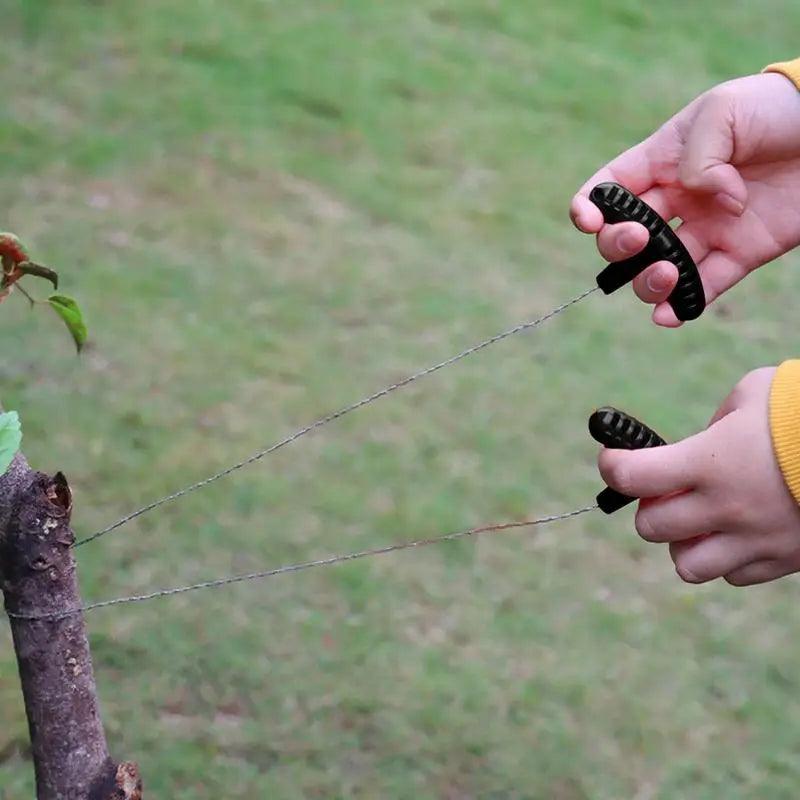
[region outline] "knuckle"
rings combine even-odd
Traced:
[[[737,102],[739,91],[735,81],[728,81],[717,85],[708,90],[701,96],[698,108],[698,116],[702,115],[705,121],[709,121],[710,116],[713,120],[714,115],[719,115],[721,118],[731,110]]]
[[[704,103],[716,109],[729,107],[732,101],[737,97],[738,91],[734,81],[727,81],[713,87],[707,91],[704,97]]]
[[[726,526],[735,526],[737,527],[745,525],[748,518],[749,518],[751,509],[749,505],[741,500],[736,498],[731,498],[725,503],[719,515],[719,523]]]
[[[696,169],[695,165],[684,160],[680,162],[678,170],[678,175],[680,182],[686,189],[693,190],[698,190],[703,188],[705,181],[702,173]]]
[[[705,183],[704,177],[702,173],[696,169],[694,165],[682,160],[679,166],[679,178],[680,182],[685,188],[693,191],[698,190],[703,188]]]

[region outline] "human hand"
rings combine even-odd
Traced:
[[[667,220],[680,218],[679,235],[697,264],[709,303],[754,270],[800,244],[800,91],[781,74],[770,73],[741,78],[719,85],[697,98],[644,141],[618,156],[589,179],[573,198],[569,213],[578,230],[597,235],[598,250],[610,262],[637,254],[648,243],[647,229],[635,222],[605,225],[600,211],[587,197],[597,182],[616,181],[635,193]],[[669,328],[681,325],[666,300],[678,280],[677,268],[667,262],[657,262],[634,279],[633,288],[640,299],[655,306],[653,322]]]
[[[600,472],[608,485],[629,496],[642,498],[636,517],[636,530],[646,541],[668,543],[679,577],[690,583],[702,583],[720,577],[737,586],[762,583],[800,570],[800,508],[786,485],[773,450],[768,411],[770,388],[775,368],[764,368],[747,374],[724,401],[706,430],[675,444],[647,450],[632,451],[603,449],[599,460]]]

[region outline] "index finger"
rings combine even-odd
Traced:
[[[621,184],[635,194],[639,195],[655,186],[655,178],[653,172],[653,165],[648,153],[652,136],[619,155],[596,173],[584,183],[573,198],[570,207],[570,217],[577,228],[586,233],[598,233],[603,226],[604,222],[602,214],[589,198],[589,194],[592,188],[599,183],[611,181]]]

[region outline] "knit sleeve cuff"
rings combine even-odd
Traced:
[[[777,370],[773,379],[770,395],[770,424],[773,444],[777,459],[787,485],[796,501],[800,504],[800,359],[783,362]]]
[[[773,63],[765,67],[761,72],[770,72],[782,74],[794,83],[797,88],[800,89],[800,58],[793,60]]]

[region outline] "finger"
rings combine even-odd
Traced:
[[[709,95],[700,105],[698,112],[690,127],[678,169],[679,179],[686,188],[714,196],[726,210],[737,216],[742,215],[747,198],[747,191],[744,181],[736,168],[730,163],[735,147],[732,100],[728,94]]]
[[[574,197],[570,207],[570,217],[578,229],[588,233],[597,233],[602,229],[604,222],[602,214],[599,210],[589,199],[590,190],[600,182],[613,181],[624,185],[652,208],[663,218],[668,221],[676,217],[676,210],[672,200],[676,191],[670,187],[656,185],[656,173],[658,169],[651,154],[670,149],[659,144],[667,138],[663,129],[638,145],[623,153],[596,173],[585,183]]]
[[[800,566],[797,562],[792,561],[788,562],[781,559],[765,559],[748,564],[723,576],[730,585],[740,587],[765,583],[796,572]]]
[[[667,301],[676,283],[670,285],[668,291],[656,291],[648,286],[649,273],[646,269],[634,282],[634,290],[641,299],[657,304],[653,314],[653,321],[658,325],[671,328],[681,327],[682,323],[677,317],[674,311]],[[708,255],[710,248],[702,229],[693,223],[683,223],[676,228],[676,233],[683,243],[692,258],[699,266]],[[677,283],[677,267],[671,274]],[[698,270],[702,277],[702,273],[698,265]]]
[[[706,430],[675,444],[649,449],[630,451],[604,448],[600,453],[599,466],[602,477],[608,485],[630,497],[657,497],[694,488],[699,484],[707,470],[706,463],[708,459],[706,441],[711,432]]]
[[[585,233],[596,233],[601,230],[604,224],[604,219],[600,209],[585,196],[582,194],[576,194],[573,198],[570,205],[570,218],[577,229]]]
[[[652,150],[652,136],[620,154],[590,177],[581,187],[578,193],[588,198],[591,189],[599,183],[611,181],[619,183],[623,185],[635,194],[640,195],[656,185],[652,161],[649,154]]]
[[[680,327],[685,323],[678,319],[674,311],[668,302],[661,302],[656,305],[652,315],[652,319],[655,324],[662,327],[671,328],[676,328]]]
[[[642,500],[636,515],[636,529],[640,536],[647,541],[661,543],[690,540],[700,534],[710,532],[719,528],[721,521],[714,508],[703,495],[694,490],[658,498]]]
[[[713,250],[698,262],[698,268],[704,288],[707,304],[713,302],[716,298],[747,276],[748,270],[745,266],[734,258],[730,254],[720,250]]]
[[[590,177],[581,187],[573,198],[570,207],[570,215],[574,224],[579,230],[589,233],[598,233],[604,224],[601,212],[589,199],[590,190],[598,183],[612,181],[623,185],[635,194],[639,195],[654,186],[653,164],[647,152],[650,140],[646,140],[622,153]]]
[[[597,236],[597,244],[599,252],[609,263],[629,258],[642,250],[647,244],[649,240],[649,233],[643,225],[635,222],[622,222],[624,223],[604,225]]]
[[[639,195],[639,198],[653,209],[661,217],[668,222],[678,216],[678,209],[673,200],[675,193],[674,188],[663,186],[654,186]]]
[[[670,553],[675,564],[676,570],[683,580],[690,583],[703,583],[729,574],[766,557],[766,550],[764,539],[749,532],[715,532],[696,541],[674,542],[670,545]]]
[[[674,289],[679,277],[678,271],[674,264],[666,261],[660,261],[655,263],[634,278],[632,285],[635,293],[639,299],[646,303],[654,304],[665,302]]]
[[[602,227],[598,235],[598,248],[603,256],[610,261],[617,261],[639,252],[647,243],[649,235],[645,228],[635,223],[621,223]],[[678,277],[677,268],[668,262],[657,262],[634,278],[633,285],[634,291],[640,299],[647,303],[660,303],[666,301],[677,283]],[[683,242],[693,259],[698,260],[708,254],[708,246],[696,227],[683,223],[676,229],[676,233]],[[641,198],[666,220],[674,216],[667,189],[660,187],[656,187],[644,193]]]
[[[748,275],[748,269],[729,254],[719,250],[713,250],[700,261],[697,266],[704,289],[706,305],[710,304],[719,296]],[[682,323],[677,318],[669,303],[660,303],[656,308],[653,314],[653,321],[657,324],[666,327],[679,327]]]
[[[665,303],[677,283],[678,275],[677,269],[674,265],[664,266],[660,262],[650,267],[634,279],[633,288],[638,297],[645,302],[658,304]],[[676,235],[680,238],[693,260],[697,263],[706,257],[709,251],[709,246],[704,236],[701,228],[690,223],[683,223],[676,228]],[[668,305],[670,313],[666,318],[672,328],[678,324],[677,318]],[[662,310],[659,314],[659,320],[666,315]]]

